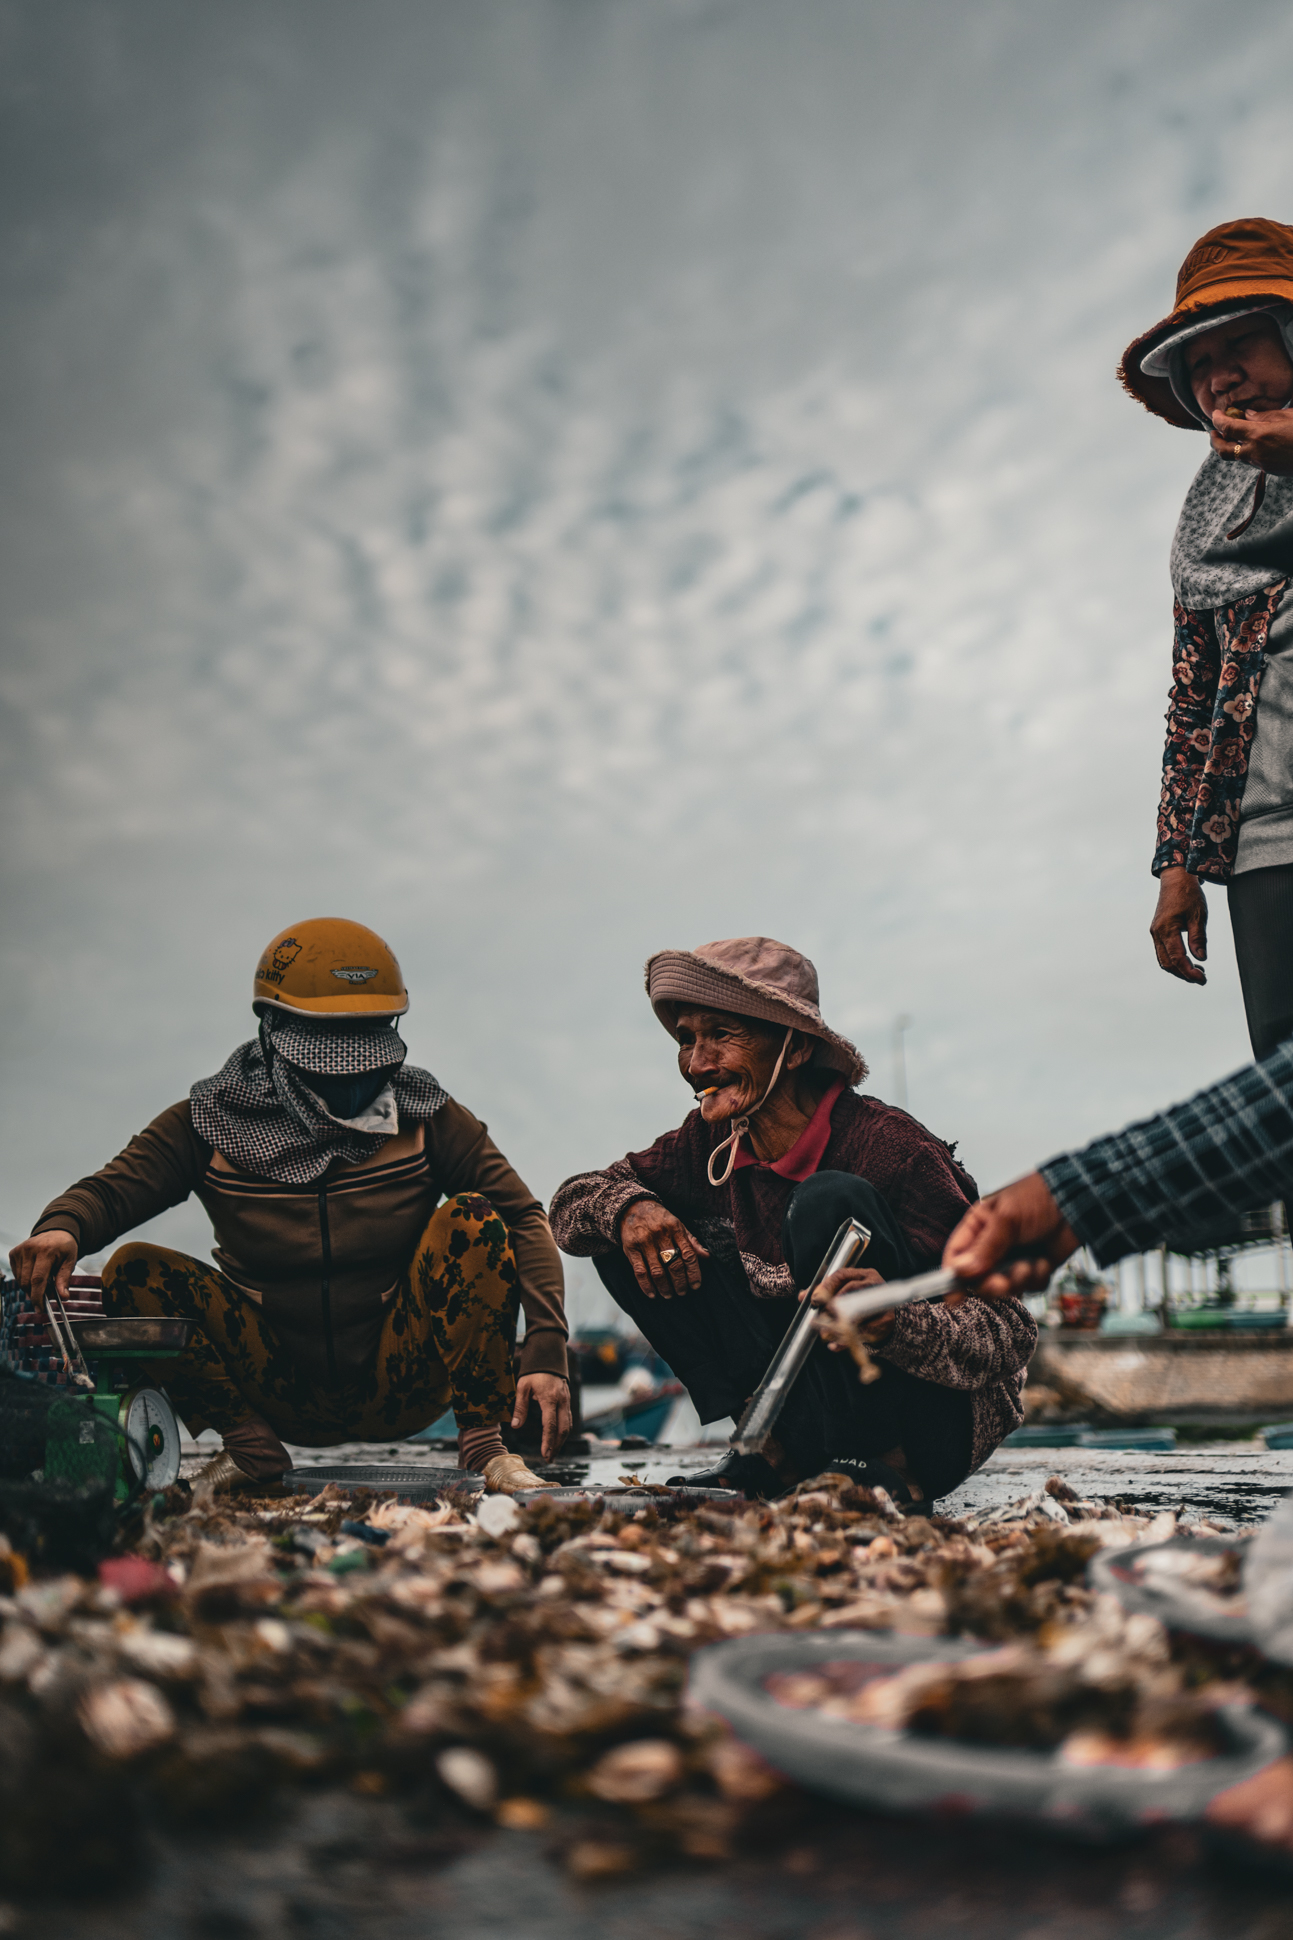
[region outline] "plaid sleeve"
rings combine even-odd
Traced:
[[[1071,1227],[1103,1266],[1166,1241],[1188,1250],[1207,1243],[1207,1235],[1242,1214],[1293,1194],[1293,1042],[1289,1040],[1259,1064],[1250,1065],[1167,1111],[1049,1161],[1040,1171]]]

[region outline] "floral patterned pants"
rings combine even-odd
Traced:
[[[444,1203],[432,1216],[387,1307],[377,1351],[366,1367],[337,1390],[324,1389],[303,1373],[258,1307],[214,1266],[148,1242],[127,1243],[113,1253],[102,1275],[104,1310],[113,1317],[181,1317],[198,1323],[190,1345],[173,1361],[156,1363],[156,1377],[192,1434],[211,1428],[224,1433],[257,1413],[285,1440],[305,1446],[329,1446],[339,1442],[399,1439],[428,1426],[451,1405],[460,1428],[491,1427],[509,1418],[516,1399],[513,1354],[520,1289],[507,1229],[487,1199],[464,1193]]]

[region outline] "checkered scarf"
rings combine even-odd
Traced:
[[[259,1036],[239,1046],[218,1073],[193,1085],[190,1095],[193,1124],[198,1136],[242,1171],[288,1184],[305,1185],[320,1177],[335,1160],[354,1165],[374,1156],[403,1120],[428,1121],[449,1097],[429,1071],[405,1065],[407,1046],[388,1022],[331,1028],[301,1024],[272,1011],[262,1021]],[[389,1084],[356,1119],[338,1120],[309,1088],[307,1074],[354,1075],[395,1065],[400,1067]]]

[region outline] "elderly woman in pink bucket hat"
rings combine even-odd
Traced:
[[[646,968],[646,988],[657,1017],[677,1042],[679,1071],[698,1101],[681,1126],[601,1170],[576,1175],[560,1186],[549,1209],[554,1236],[568,1254],[591,1256],[611,1295],[688,1388],[703,1422],[737,1415],[757,1385],[841,1222],[854,1216],[872,1231],[864,1268],[847,1276],[851,1284],[876,1285],[932,1266],[978,1190],[949,1148],[904,1111],[856,1091],[868,1069],[854,1045],[827,1027],[821,1013],[817,971],[804,955],[767,937],[746,937],[654,954]],[[869,1341],[882,1378],[863,1386],[850,1359],[817,1343],[778,1423],[779,1442],[767,1458],[730,1451],[716,1469],[686,1479],[767,1498],[828,1467],[885,1487],[902,1506],[924,1505],[958,1485],[1022,1419],[1021,1390],[1037,1329],[1023,1305],[969,1297],[958,1305],[917,1304],[872,1322]]]

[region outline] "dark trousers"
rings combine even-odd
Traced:
[[[1228,887],[1229,910],[1248,1027],[1255,1059],[1264,1058],[1293,1033],[1293,864],[1247,871],[1231,878]]]
[[[803,1477],[818,1473],[837,1457],[879,1457],[901,1447],[908,1468],[928,1498],[946,1494],[970,1472],[971,1408],[969,1392],[944,1388],[880,1361],[881,1379],[863,1387],[850,1356],[830,1353],[820,1341],[813,1349],[786,1403],[775,1432],[793,1466]],[[607,1290],[687,1388],[703,1422],[740,1415],[799,1308],[795,1298],[765,1299],[753,1295],[734,1244],[721,1245],[707,1232],[702,1236],[713,1257],[702,1263],[702,1286],[682,1297],[645,1297],[622,1250],[594,1262]],[[864,1178],[822,1171],[795,1187],[782,1224],[782,1248],[797,1287],[810,1282],[841,1223],[850,1216],[859,1219],[873,1234],[863,1260],[889,1281],[910,1274],[917,1267],[905,1237],[886,1201]]]

